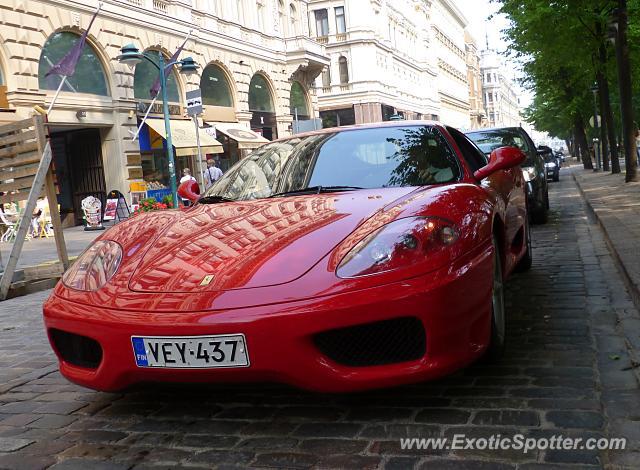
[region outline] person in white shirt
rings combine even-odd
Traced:
[[[204,172],[204,178],[205,184],[207,189],[216,181],[221,177],[222,177],[223,173],[221,169],[217,167],[215,159],[207,159],[207,168]]]
[[[180,180],[180,184],[190,180],[195,180],[193,181],[197,180],[192,176],[189,168],[184,168],[183,171],[183,175]],[[192,202],[185,198],[181,198],[184,205],[185,206],[190,206]]]

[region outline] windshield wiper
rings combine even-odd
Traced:
[[[303,194],[316,194],[332,192],[345,191],[350,191],[363,189],[365,188],[353,186],[322,186],[318,185],[320,186],[315,186],[282,192],[273,194],[269,196],[270,198],[290,195]]]
[[[198,203],[207,204],[211,204],[225,202],[234,202],[237,200],[218,195],[211,195],[209,196],[205,196],[201,197],[198,201]]]

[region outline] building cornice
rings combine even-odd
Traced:
[[[468,21],[464,15],[454,2],[450,0],[439,0],[440,2],[465,29],[468,25]]]

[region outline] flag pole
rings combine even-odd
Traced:
[[[145,123],[150,112],[157,99],[157,94],[153,99],[148,108],[137,130],[132,139],[132,141],[135,141],[140,133],[142,128]]]
[[[70,84],[72,83],[67,82],[66,84],[72,92],[77,93],[77,90]],[[44,58],[48,63],[50,67],[53,67],[54,65],[50,59],[46,56],[44,56]]]
[[[60,83],[52,100],[47,110],[47,115],[50,113],[55,103],[56,102],[60,92],[67,78],[66,74],[62,78]]]

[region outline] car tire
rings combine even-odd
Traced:
[[[493,275],[492,298],[491,333],[490,342],[485,355],[485,359],[489,362],[494,362],[498,360],[503,356],[505,347],[506,328],[504,294],[504,282],[502,272],[501,252],[496,235],[494,233],[493,240],[494,253],[493,260]]]
[[[518,263],[516,267],[516,272],[522,272],[527,271],[531,268],[533,259],[532,256],[532,241],[530,224],[528,216],[525,221],[525,236],[526,252]]]
[[[559,171],[555,173],[554,173],[553,177],[553,181],[555,182],[559,182]]]
[[[545,207],[547,211],[550,209],[549,195],[548,192],[548,184],[545,191]]]

